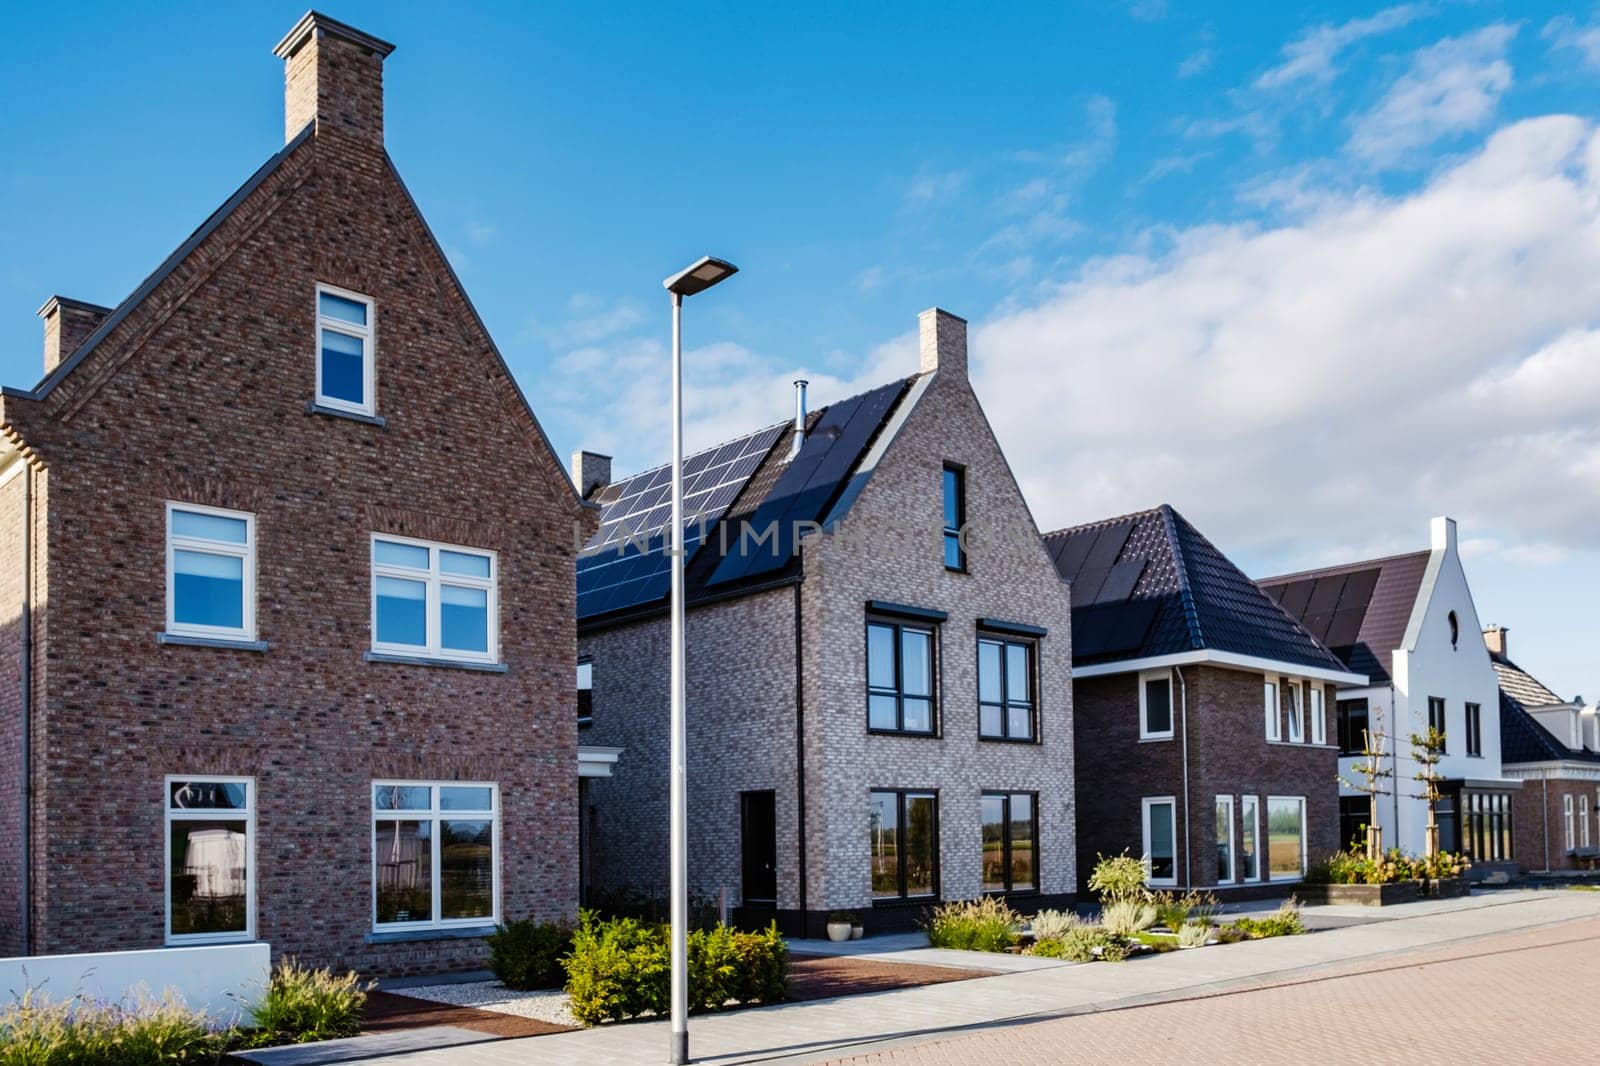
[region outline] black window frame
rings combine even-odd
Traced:
[[[940,683],[940,624],[934,620],[868,612],[863,629],[865,701],[867,733],[872,734],[917,737],[939,737],[941,732]],[[905,729],[905,700],[902,633],[907,630],[926,633],[929,638],[929,723],[928,730]],[[893,690],[873,686],[871,682],[871,630],[875,625],[893,629],[895,686]],[[890,728],[872,725],[871,702],[874,696],[892,696],[896,702],[896,727]],[[923,699],[920,695],[911,699]]]
[[[980,845],[987,845],[982,836],[984,823],[982,811],[982,800],[996,797],[1002,801],[1002,835],[1001,848],[1005,887],[1001,889],[985,888],[980,855],[980,891],[989,896],[1037,895],[1041,890],[1038,792],[1025,790],[982,790],[980,794]],[[1012,883],[1012,865],[1013,845],[1011,833],[1014,820],[1010,814],[1014,797],[1028,797],[1030,805],[1030,848],[1032,856],[1033,885],[1018,889]]]
[[[1341,756],[1361,756],[1365,751],[1367,740],[1366,733],[1371,729],[1371,709],[1369,699],[1365,697],[1336,700],[1336,738]],[[1359,729],[1352,728],[1352,718],[1358,709],[1362,724]]]
[[[1340,850],[1353,847],[1363,851],[1367,843],[1364,827],[1371,825],[1372,813],[1372,799],[1370,795],[1339,796]],[[1358,804],[1363,805],[1366,810],[1358,815],[1354,809]]]
[[[898,894],[893,896],[879,896],[870,884],[871,856],[869,850],[869,891],[874,906],[893,906],[939,899],[941,888],[940,794],[938,788],[869,788],[869,799],[881,795],[895,796],[896,810],[896,874]],[[907,835],[909,830],[907,814],[907,799],[929,797],[933,800],[932,812],[931,838],[933,843],[931,892],[912,895],[907,893]]]
[[[975,645],[977,680],[976,691],[978,710],[977,732],[980,740],[994,742],[1040,744],[1039,671],[1038,642],[1036,638],[1000,632],[979,628]],[[1020,706],[1020,702],[1011,700],[1009,689],[1008,648],[1011,644],[1022,647],[1027,655],[1028,698],[1025,702],[1029,712],[1029,734],[1025,737],[1011,736],[1010,731],[1010,710],[1014,704]],[[982,699],[982,647],[985,642],[1000,645],[1001,698],[998,704]],[[999,707],[1002,731],[998,734],[986,733],[983,729],[983,709],[987,707]]]
[[[941,511],[944,524],[942,544],[942,559],[947,572],[968,573],[968,559],[963,532],[967,519],[966,466],[947,461],[942,467],[941,480]],[[955,494],[955,524],[951,525],[946,502],[946,485],[952,474],[954,478]],[[956,549],[958,564],[952,566],[949,560],[950,547],[953,542]]]
[[[1440,750],[1442,754],[1448,754],[1448,734],[1446,729],[1447,719],[1447,704],[1445,698],[1428,696],[1428,722],[1430,729],[1436,729],[1441,738]]]
[[[1482,711],[1481,704],[1470,702],[1466,702],[1465,710],[1466,754],[1470,757],[1482,757]]]

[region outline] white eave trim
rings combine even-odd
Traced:
[[[578,777],[611,777],[613,769],[618,762],[623,749],[619,747],[587,746],[578,746]]]
[[[1072,668],[1073,678],[1105,676],[1138,671],[1201,664],[1243,669],[1329,682],[1346,687],[1367,687],[1371,683],[1366,675],[1210,649],[1199,650]]]

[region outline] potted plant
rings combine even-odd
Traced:
[[[841,942],[850,939],[854,923],[854,914],[847,910],[835,910],[829,914],[826,928],[828,939],[833,942]]]
[[[861,939],[864,935],[864,926],[860,916],[852,914],[852,926],[850,939],[854,940]]]

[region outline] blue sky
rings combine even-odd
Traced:
[[[1254,574],[1425,546],[1430,514],[1458,517],[1482,620],[1511,626],[1514,656],[1562,692],[1600,696],[1600,641],[1592,607],[1600,572],[1600,29],[1594,9],[1522,3],[1204,5],[1102,2],[1065,5],[826,5],[705,9],[633,6],[335,4],[328,12],[399,45],[386,67],[387,144],[558,447],[612,451],[624,472],[665,455],[663,276],[704,251],[734,259],[742,275],[690,306],[689,435],[703,444],[785,417],[790,377],[805,372],[822,402],[910,369],[915,313],[937,303],[972,320],[974,380],[1045,529],[1169,500]],[[39,306],[51,292],[114,305],[282,142],[282,68],[269,49],[304,9],[260,4],[5,8],[0,17],[0,72],[28,97],[0,113],[0,381],[29,385],[39,377]]]

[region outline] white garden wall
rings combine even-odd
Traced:
[[[142,986],[157,998],[172,988],[193,1008],[204,1010],[220,1021],[230,1022],[244,1015],[246,1004],[259,999],[269,983],[270,950],[266,942],[118,952],[0,958],[0,1002],[9,1002],[30,988],[58,1003],[80,995],[92,1000],[121,1001]]]

